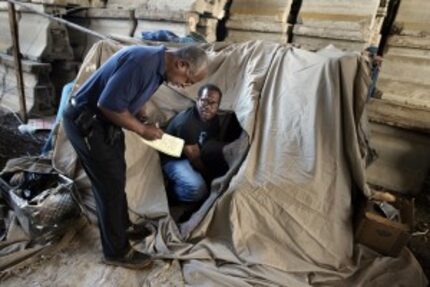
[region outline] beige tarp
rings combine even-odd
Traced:
[[[126,140],[127,178],[127,196],[134,220],[137,214],[153,221],[154,235],[135,247],[150,252],[160,258],[175,258],[181,262],[166,269],[153,270],[152,282],[144,286],[157,286],[163,272],[180,271],[186,284],[192,286],[426,286],[427,282],[419,265],[409,250],[404,249],[398,258],[382,257],[363,247],[354,244],[351,217],[351,189],[354,183],[365,195],[370,195],[365,183],[365,164],[368,153],[364,107],[367,95],[368,75],[364,60],[357,54],[345,53],[330,47],[316,53],[269,43],[250,42],[241,44],[206,46],[211,60],[210,75],[206,81],[218,84],[224,93],[221,108],[235,112],[245,132],[241,138],[230,145],[231,169],[227,175],[213,183],[211,196],[196,216],[181,226],[175,225],[169,214],[158,154],[140,142],[137,136],[127,132]],[[158,120],[166,120],[176,112],[190,106],[198,86],[179,91],[163,86],[147,105],[149,113]],[[88,183],[80,170],[75,169],[74,156],[60,129],[55,155],[56,167],[71,175],[78,176],[83,190],[88,189]],[[78,78],[79,84],[119,47],[107,42],[99,42],[90,52]]]

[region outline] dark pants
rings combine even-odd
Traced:
[[[64,128],[69,140],[77,153],[80,160],[92,184],[92,188],[96,203],[99,226],[103,250],[105,257],[114,258],[123,257],[130,247],[126,233],[126,229],[130,223],[128,213],[127,201],[125,191],[125,171],[126,173],[124,133],[119,129],[104,121],[97,119],[92,122],[89,134],[84,138],[81,126],[76,120],[82,112],[69,104],[64,113],[63,120]],[[114,128],[118,130],[117,137],[112,141],[110,130],[108,130]]]

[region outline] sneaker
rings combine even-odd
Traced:
[[[151,231],[148,229],[142,224],[132,224],[126,231],[127,235],[130,240],[141,240],[151,234]]]
[[[103,259],[103,263],[110,265],[123,267],[133,269],[142,269],[147,268],[151,266],[153,262],[150,256],[146,254],[137,251],[133,249],[130,249],[130,250],[124,257],[120,258],[110,258],[106,257]]]

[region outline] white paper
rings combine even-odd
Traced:
[[[152,141],[146,140],[142,138],[141,139],[145,144],[159,151],[171,156],[176,157],[180,157],[184,146],[184,140],[180,138],[164,133],[161,139],[154,140]]]

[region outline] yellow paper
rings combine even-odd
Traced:
[[[174,157],[180,157],[184,146],[184,140],[180,138],[164,133],[161,139],[154,140],[152,141],[146,140],[142,138],[141,139],[145,144],[161,152]]]

